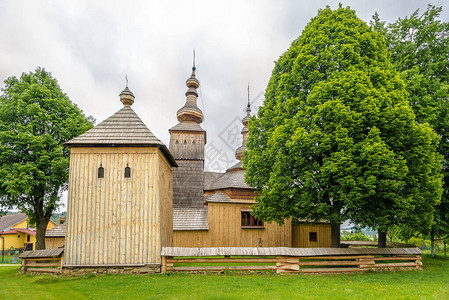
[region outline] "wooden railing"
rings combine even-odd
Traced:
[[[417,248],[385,249],[370,248],[366,249],[297,248],[184,248],[164,247],[162,253],[162,263],[161,272],[169,271],[176,272],[223,271],[227,270],[234,271],[263,271],[274,270],[278,273],[329,273],[358,272],[370,270],[400,270],[422,269],[421,250]],[[179,266],[179,264],[188,264],[188,266]],[[208,264],[206,266],[199,264]]]
[[[35,273],[53,273],[60,274],[62,273],[63,259],[63,249],[61,248],[59,249],[50,249],[31,251],[25,251],[19,256],[22,260],[21,271],[24,273],[30,272]]]
[[[22,263],[21,270],[23,272],[48,273],[58,273],[58,274],[62,273],[62,261],[61,257],[55,257],[53,258],[42,258],[26,259],[22,259]]]
[[[278,257],[277,268],[277,273],[331,273],[354,272],[373,270],[391,270],[404,269],[402,270],[418,269],[422,269],[421,255],[390,256],[379,256],[369,255],[347,256],[344,255],[340,256],[324,256],[302,257]]]

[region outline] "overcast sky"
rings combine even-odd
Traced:
[[[329,5],[335,9],[339,2],[354,9],[360,18],[368,23],[375,11],[379,13],[381,19],[391,22],[409,15],[418,8],[424,11],[429,3],[442,7],[445,1],[394,0],[359,0],[349,1],[299,0],[293,1],[271,0],[248,1],[238,0],[216,1],[105,1],[2,1],[0,5],[0,86],[7,77],[35,70],[39,66],[46,68],[58,81],[64,92],[87,114],[96,118],[97,124],[114,113],[122,107],[118,94],[125,88],[125,74],[129,75],[129,87],[136,97],[133,108],[152,132],[168,146],[169,137],[168,129],[177,124],[176,112],[185,103],[186,79],[190,76],[192,64],[192,50],[196,49],[197,75],[200,81],[199,100],[198,105],[203,111],[206,120],[202,125],[207,131],[207,170],[223,171],[235,162],[234,150],[239,144],[238,136],[247,98],[247,85],[250,84],[250,97],[255,111],[263,100],[263,94],[276,60],[301,33],[305,26],[319,9]],[[440,18],[449,21],[449,7],[445,7]]]

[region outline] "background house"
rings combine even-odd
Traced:
[[[66,226],[65,223],[66,219],[64,216],[60,216],[58,219],[59,224],[54,227],[51,229],[46,231],[45,240],[46,249],[54,249],[64,247],[65,243]]]
[[[0,218],[0,251],[5,250],[5,255],[10,254],[10,250],[15,252],[25,250],[35,250],[36,236],[36,230],[29,224],[29,220],[26,214],[22,213],[15,214],[6,215]],[[47,230],[48,230],[56,226],[54,222],[50,220],[47,226]]]

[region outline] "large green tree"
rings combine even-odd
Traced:
[[[93,118],[87,118],[79,108],[71,102],[67,95],[63,93],[57,82],[50,73],[41,68],[37,68],[35,72],[23,73],[20,78],[12,77],[5,80],[0,99],[0,206],[4,208],[15,208],[26,213],[30,220],[36,227],[36,249],[45,249],[45,231],[52,214],[59,205],[61,193],[67,189],[69,160],[69,150],[61,146],[64,142],[84,132],[92,127]]]
[[[426,11],[421,14],[418,9],[410,16],[390,24],[381,21],[376,13],[371,24],[374,29],[383,35],[391,54],[391,60],[395,68],[399,71],[409,93],[409,101],[415,113],[417,121],[421,123],[428,122],[441,138],[438,149],[439,153],[443,156],[442,165],[444,189],[441,203],[435,206],[434,221],[431,228],[425,228],[424,233],[430,235],[433,242],[434,236],[449,237],[449,22],[443,22],[439,19],[442,8],[429,5]],[[407,232],[417,231],[413,225]]]
[[[360,224],[379,228],[384,232],[391,226],[400,222],[413,222],[419,219],[419,226],[428,226],[434,204],[439,201],[441,189],[440,163],[436,148],[438,138],[431,128],[423,124],[418,125],[408,101],[408,95],[403,82],[391,65],[383,38],[357,17],[353,10],[341,7],[336,10],[324,9],[307,25],[301,35],[279,59],[276,63],[266,91],[264,103],[257,115],[250,120],[248,150],[245,155],[246,181],[260,191],[254,213],[260,219],[281,223],[288,217],[313,221],[329,220],[332,230],[332,247],[339,247],[340,224],[349,218]],[[416,219],[410,213],[423,213]]]

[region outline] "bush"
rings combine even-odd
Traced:
[[[357,233],[343,233],[341,236],[341,240],[352,241],[372,241],[372,239],[361,232]]]

